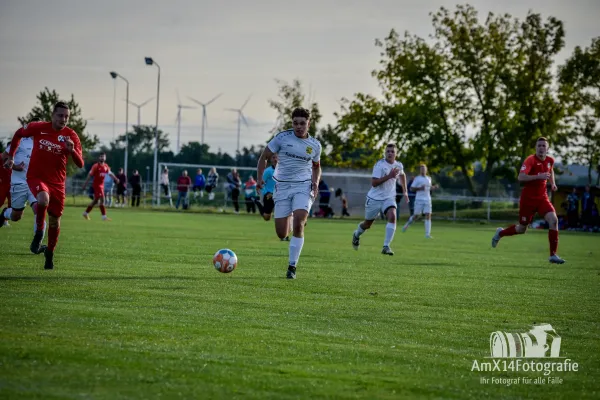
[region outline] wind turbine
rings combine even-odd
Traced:
[[[217,100],[223,93],[219,94],[209,101],[205,103],[203,103],[193,98],[188,96],[189,99],[202,107],[202,117],[201,138],[201,144],[205,144],[205,129],[207,126],[207,118],[206,107],[210,104]]]
[[[240,149],[240,140],[241,124],[242,120],[246,126],[249,127],[249,125],[242,111],[249,101],[252,95],[250,95],[244,103],[239,109],[236,109],[228,108],[224,110],[236,112],[238,114],[237,133],[237,152],[239,155]]]
[[[134,103],[136,102],[129,101],[129,105],[130,104],[137,108],[137,125],[140,126],[141,122],[141,108],[147,104],[155,98],[151,98],[140,104]],[[128,100],[124,99],[122,100],[126,101]]]
[[[180,151],[180,141],[181,119],[181,110],[184,109],[194,109],[195,107],[183,105],[181,103],[178,90],[176,91],[177,95],[177,101],[178,99],[177,109],[178,107],[177,116],[177,141],[176,153],[177,155]]]

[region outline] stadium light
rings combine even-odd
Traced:
[[[121,75],[116,72],[112,71],[111,70],[110,75],[113,79],[122,78],[126,83],[126,100],[127,98],[126,107],[126,120],[125,135],[126,141],[124,159],[124,173],[127,178],[128,174],[128,152],[129,148],[128,141],[128,120],[129,98],[129,84],[128,80]]]
[[[156,102],[156,112],[155,137],[153,173],[153,182],[154,186],[153,189],[154,197],[153,201],[156,201],[158,181],[157,168],[158,144],[158,131],[159,109],[160,80],[160,66],[154,61],[152,57],[145,57],[145,61],[146,65],[150,66],[155,65],[158,69],[157,91]]]

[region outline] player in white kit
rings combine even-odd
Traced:
[[[262,189],[264,182],[262,177],[268,159],[274,154],[278,154],[278,162],[273,177],[275,181],[275,187],[273,198],[275,203],[274,212],[276,233],[280,239],[284,239],[290,231],[290,221],[293,221],[293,235],[290,240],[289,249],[289,265],[286,277],[290,279],[296,279],[296,268],[304,241],[304,227],[310,210],[318,192],[318,184],[321,174],[320,160],[321,152],[321,143],[316,139],[309,136],[308,131],[310,124],[310,111],[303,108],[297,108],[292,112],[293,129],[280,132],[270,141],[258,161],[257,172],[259,179],[257,183],[257,189]]]
[[[431,238],[431,223],[432,203],[430,191],[439,187],[436,185],[432,185],[431,178],[427,174],[427,168],[425,164],[421,164],[420,167],[420,175],[416,176],[412,183],[411,190],[416,192],[416,194],[413,214],[402,228],[402,232],[405,232],[412,223],[420,219],[423,214],[425,218],[424,224],[425,228],[425,238]]]
[[[11,177],[11,207],[3,209],[0,215],[0,227],[7,220],[16,222],[20,220],[27,202],[30,205],[34,214],[34,233],[36,229],[35,221],[35,217],[37,206],[37,200],[30,190],[26,180],[27,171],[29,164],[34,143],[32,138],[27,137],[22,139],[15,154],[13,169]],[[39,254],[44,252],[46,246],[43,244],[35,254]],[[10,146],[6,150],[7,154],[11,147]]]
[[[378,217],[379,213],[383,213],[387,219],[385,238],[381,254],[390,255],[394,254],[390,247],[392,241],[396,230],[396,181],[399,180],[402,186],[405,200],[408,205],[409,198],[406,189],[406,176],[404,172],[402,163],[396,161],[396,148],[395,144],[391,143],[386,146],[385,154],[385,158],[380,160],[375,164],[372,175],[372,186],[367,194],[365,208],[365,220],[359,224],[357,229],[353,234],[352,244],[355,250],[358,250],[360,243],[360,236],[371,227],[375,219]]]

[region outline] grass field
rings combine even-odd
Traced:
[[[349,246],[355,222],[310,219],[296,281],[285,280],[288,246],[275,237],[272,224],[245,216],[109,210],[112,222],[102,222],[96,209],[91,222],[81,219],[82,208],[67,207],[53,271],[43,271],[43,257],[29,254],[32,218],[27,212],[24,220],[0,231],[0,398],[89,399],[220,398],[227,399],[348,398],[383,399],[404,398],[545,398],[563,399],[600,398],[600,237],[589,234],[561,234],[559,254],[569,262],[560,266],[547,264],[547,232],[534,231],[522,237],[503,239],[496,250],[489,247],[495,226],[433,223],[434,240],[424,240],[422,224],[416,224],[406,233],[398,232],[393,245],[395,257],[382,257],[383,223],[364,235],[358,253]],[[528,332],[535,323],[550,323],[562,338],[561,355],[579,363],[578,372],[554,372],[549,376],[562,378],[561,384],[481,384],[481,378],[545,377],[541,372],[471,372],[474,360],[489,361],[491,332]],[[210,262],[216,249],[233,248],[241,262],[232,274],[218,274]]]

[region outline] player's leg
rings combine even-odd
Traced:
[[[99,203],[98,202],[100,197],[100,192],[99,188],[94,188],[94,197],[82,215],[86,220],[90,220],[89,213],[93,210],[94,206]]]
[[[100,196],[98,198],[98,203],[100,211],[102,216],[102,220],[106,221],[110,221],[110,217],[109,219],[106,214],[105,199],[104,193],[102,192]]]
[[[32,193],[36,198],[37,202],[36,225],[36,230],[31,244],[29,249],[35,254],[39,254],[41,250],[41,244],[44,234],[44,228],[47,210],[50,202],[50,192],[48,186],[38,180],[34,179],[27,182]]]
[[[360,246],[360,236],[370,228],[379,214],[381,210],[381,206],[382,202],[380,201],[367,198],[365,204],[365,218],[362,222],[358,224],[357,229],[353,232],[352,245],[356,251]]]
[[[402,232],[406,232],[410,225],[420,220],[425,211],[425,209],[426,203],[425,203],[421,201],[415,201],[413,208],[413,212],[405,224],[402,229]]]
[[[55,249],[58,241],[60,230],[60,222],[64,207],[65,194],[62,190],[55,188],[50,188],[50,199],[48,207],[49,224],[48,231],[48,242],[47,247],[44,252],[45,258],[45,269],[54,269],[53,258]]]
[[[496,232],[492,239],[492,247],[496,247],[498,243],[501,238],[516,235],[522,234],[526,233],[528,225],[532,222],[534,216],[538,205],[536,205],[522,201],[521,200],[519,210],[519,223],[512,225],[505,229],[501,228],[497,228]]]
[[[395,234],[396,228],[396,205],[394,200],[391,200],[384,203],[383,208],[384,213],[386,217],[387,221],[385,232],[385,237],[382,252],[382,254],[390,255],[394,255],[394,252],[391,250],[390,245],[392,241]]]
[[[548,222],[549,226],[548,237],[549,243],[549,247],[550,255],[549,262],[559,264],[565,263],[565,260],[559,257],[557,254],[559,238],[558,225],[558,218],[556,214],[555,210],[553,206],[549,200],[545,200],[539,207],[538,212],[540,215],[544,215],[544,219]]]
[[[34,217],[33,229],[34,233],[34,235],[37,230],[37,212],[38,208],[37,203],[38,205],[37,200],[30,191],[29,194],[29,200],[28,200],[32,210]],[[44,238],[47,226],[47,224],[45,220],[44,223],[43,227],[42,242]],[[42,247],[46,247],[44,246],[42,245]]]
[[[428,238],[432,238],[431,235],[431,222],[432,206],[431,202],[427,202],[424,207],[423,211],[425,220],[424,222],[425,228],[425,237]]]

